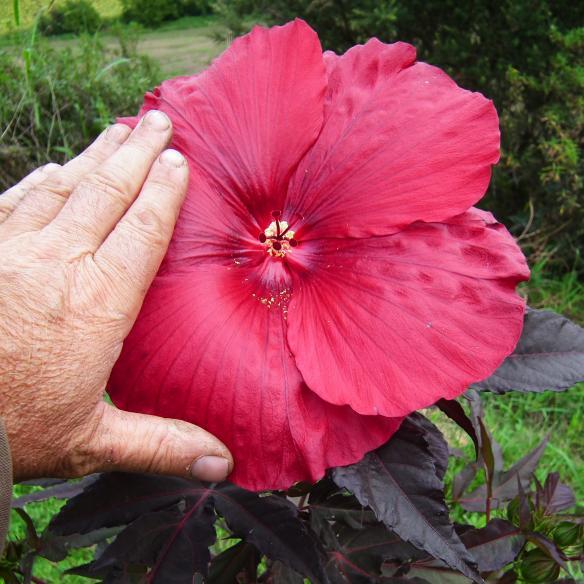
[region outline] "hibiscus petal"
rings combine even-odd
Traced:
[[[273,210],[281,207],[289,180],[300,159],[314,142],[322,125],[324,96],[326,81],[321,45],[315,32],[303,21],[297,20],[283,26],[270,28],[255,27],[250,34],[239,38],[205,71],[199,75],[168,80],[146,97],[141,113],[156,107],[168,114],[174,125],[172,145],[187,156],[192,167],[199,170],[235,208],[246,207],[262,225]],[[134,125],[136,121],[125,117],[124,122]]]
[[[287,292],[270,294],[252,278],[251,271],[240,267],[206,266],[182,275],[158,277],[149,293],[137,322],[126,341],[109,383],[109,392],[115,404],[124,409],[182,419],[204,427],[224,441],[235,457],[235,470],[229,479],[246,488],[257,490],[286,488],[300,480],[316,480],[322,477],[326,468],[356,462],[367,452],[385,442],[398,428],[400,420],[358,415],[348,407],[330,405],[307,389],[294,363],[285,339]]]
[[[528,278],[529,273],[523,256],[510,234],[487,213],[474,209],[462,215],[441,223],[430,224],[419,222],[394,235],[363,240],[332,239],[308,241],[302,248],[304,272],[299,272],[294,283],[296,292],[289,306],[288,321],[288,340],[298,367],[308,386],[322,398],[336,405],[347,404],[361,414],[381,414],[389,417],[406,415],[417,409],[431,405],[441,398],[451,399],[463,393],[470,384],[489,376],[514,349],[522,329],[524,302],[515,291],[516,284]]]
[[[441,70],[423,63],[415,63],[415,48],[405,43],[386,45],[374,39],[366,44],[352,48],[340,58],[327,54],[325,58],[329,77],[328,90],[325,99],[325,121],[319,138],[299,166],[290,185],[285,214],[296,222],[294,227],[301,238],[388,235],[418,220],[439,221],[465,211],[484,195],[490,179],[491,167],[499,158],[499,137],[498,118],[493,104],[481,95],[461,89]]]

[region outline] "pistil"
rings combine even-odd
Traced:
[[[266,251],[270,256],[282,258],[294,248],[298,246],[298,241],[294,237],[294,233],[286,221],[281,220],[281,211],[273,211],[272,216],[274,220],[263,233],[259,234],[258,238],[260,242],[265,245]]]

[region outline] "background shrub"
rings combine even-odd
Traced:
[[[125,57],[118,47],[105,45],[99,35],[85,35],[75,48],[56,49],[43,40],[25,48],[23,55],[15,52],[0,52],[0,118],[3,122],[0,137],[0,192],[12,185],[33,168],[50,161],[63,162],[83,150],[94,137],[118,115],[135,114],[142,101],[144,92],[161,81],[158,67],[148,58],[134,54],[132,43],[127,43]]]
[[[67,0],[64,4],[54,5],[49,11],[42,15],[39,24],[40,31],[46,35],[57,35],[65,33],[73,33],[78,34],[83,32],[92,33],[96,32],[102,25],[102,20],[100,15],[89,0]]]
[[[387,42],[398,40],[411,42],[417,47],[419,58],[446,69],[462,86],[480,91],[495,101],[501,119],[502,135],[502,158],[495,170],[489,193],[483,204],[509,225],[515,225],[514,231],[534,261],[545,259],[554,238],[553,263],[560,270],[573,267],[579,249],[584,249],[584,164],[582,150],[584,137],[584,4],[565,0],[508,0],[494,3],[489,0],[427,2],[420,0],[218,0],[218,11],[231,34],[239,34],[257,20],[271,24],[284,22],[296,16],[304,18],[317,30],[325,48],[340,52],[373,36]]]
[[[185,16],[194,16],[208,14],[211,12],[211,0],[122,0],[123,8],[123,19],[127,22],[136,22],[148,27],[153,28],[159,26],[162,22],[176,19]]]

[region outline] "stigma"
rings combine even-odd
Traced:
[[[273,211],[272,216],[274,219],[263,233],[260,233],[258,239],[265,247],[267,253],[272,257],[283,258],[289,253],[298,245],[298,241],[294,237],[295,232],[291,230],[287,222],[281,219],[281,211]]]

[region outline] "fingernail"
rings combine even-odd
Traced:
[[[222,481],[227,477],[229,470],[228,462],[225,458],[214,456],[204,456],[194,461],[189,471],[194,478],[209,482],[217,482]]]
[[[128,136],[130,132],[130,128],[123,124],[114,124],[107,129],[105,137],[108,141],[117,142],[123,142]]]
[[[175,167],[182,167],[185,163],[185,158],[181,153],[176,150],[172,149],[166,149],[160,156],[160,162],[165,165]]]
[[[158,130],[167,130],[170,126],[170,121],[167,115],[160,111],[156,110],[150,110],[143,119],[144,123],[153,129]]]

